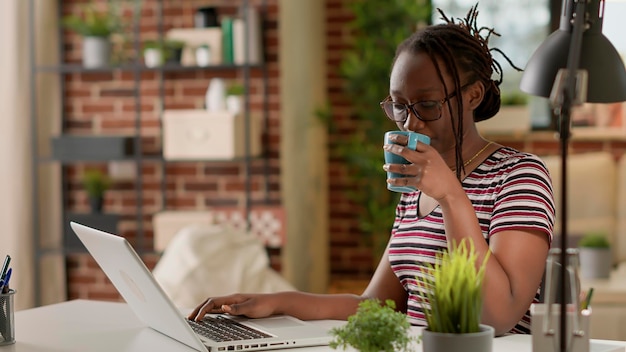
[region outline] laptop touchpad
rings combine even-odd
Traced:
[[[299,325],[304,325],[302,322],[287,318],[288,317],[276,317],[278,318],[261,319],[248,322],[265,328],[277,329],[275,328],[286,328],[293,327]]]

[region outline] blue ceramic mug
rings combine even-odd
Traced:
[[[415,151],[418,142],[426,144],[430,144],[430,138],[427,136],[419,133],[408,131],[387,131],[384,136],[384,144],[395,144],[389,140],[390,135],[394,134],[407,136],[408,140],[406,147]],[[407,160],[401,156],[388,151],[384,151],[385,164],[410,164]],[[412,192],[416,190],[415,187],[409,186],[395,186],[387,183],[387,188],[392,191],[399,192]],[[387,178],[399,178],[406,177],[405,175],[391,172],[387,172]]]

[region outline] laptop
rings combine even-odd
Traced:
[[[332,338],[325,328],[288,316],[275,316],[259,319],[251,319],[223,314],[209,314],[200,325],[185,318],[169,298],[133,248],[125,238],[82,225],[71,221],[70,226],[138,318],[151,328],[198,351],[250,351],[328,345]],[[246,336],[236,338],[234,334],[243,332]],[[219,326],[212,325],[219,322]],[[203,335],[214,336],[210,338]]]

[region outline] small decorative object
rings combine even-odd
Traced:
[[[610,244],[605,233],[599,232],[591,232],[582,237],[578,243],[580,267],[582,278],[591,279],[608,278],[610,275],[612,264],[612,258]]]
[[[195,51],[196,65],[202,67],[206,67],[210,65],[211,63],[211,53],[210,48],[208,44],[204,44],[199,46],[198,46]]]
[[[395,310],[395,304],[392,300],[388,300],[383,304],[374,298],[369,300],[365,300],[360,303],[356,314],[349,317],[346,325],[331,329],[330,334],[334,336],[333,340],[330,344],[331,348],[336,349],[341,348],[345,350],[349,345],[360,352],[382,352],[409,351],[409,344],[417,339],[409,335],[410,325],[404,313]]]
[[[94,68],[108,66],[111,53],[111,47],[110,36],[118,27],[115,17],[103,11],[97,11],[92,4],[84,8],[83,18],[77,15],[72,15],[64,17],[62,21],[63,26],[83,36],[83,65],[88,68]]]
[[[84,172],[82,180],[83,185],[88,195],[91,207],[92,213],[101,213],[102,211],[105,191],[109,189],[111,181],[108,176],[98,169],[89,169]]]
[[[144,42],[143,48],[144,60],[144,64],[148,67],[157,67],[162,65],[167,62],[170,63],[180,64],[183,49],[185,44],[183,41],[175,40],[165,40],[161,41],[155,40],[149,40]]]
[[[165,60],[167,63],[180,64],[184,47],[186,42],[179,40],[168,39],[164,41]]]
[[[225,111],[226,88],[224,80],[220,78],[213,78],[211,80],[205,96],[206,109],[209,111],[216,112]]]
[[[481,324],[482,300],[482,286],[488,254],[483,260],[481,265],[477,268],[478,255],[471,240],[463,239],[457,246],[454,242],[449,251],[438,254],[436,264],[429,267],[416,278],[422,300],[422,306],[428,325],[422,332],[422,342],[424,351],[432,352],[491,351],[494,335],[493,327]]]
[[[164,51],[161,44],[157,41],[146,41],[143,47],[144,63],[146,66],[151,68],[156,67],[163,65],[164,61],[165,61],[164,56]]]
[[[197,28],[220,27],[219,26],[217,11],[215,7],[202,7],[197,9],[194,15],[194,27]]]
[[[237,84],[233,84],[228,87],[226,91],[226,109],[230,112],[235,114],[240,113],[243,109],[242,110],[243,101],[242,97],[245,92],[244,86]]]

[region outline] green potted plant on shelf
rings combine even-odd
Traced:
[[[164,41],[165,57],[165,61],[169,63],[180,64],[182,56],[183,51],[185,46],[186,45],[184,41],[171,39],[165,39]]]
[[[349,317],[347,324],[342,326],[331,329],[330,334],[334,337],[330,344],[331,348],[336,349],[340,348],[345,349],[350,346],[361,352],[382,352],[409,351],[410,343],[417,339],[409,335],[410,329],[410,325],[405,314],[395,310],[395,303],[391,300],[387,300],[383,305],[379,300],[373,299],[365,300],[360,303],[356,314]]]
[[[612,261],[611,246],[606,233],[597,231],[599,232],[590,232],[586,234],[580,239],[578,243],[580,267],[581,271],[581,276],[588,279],[609,278],[612,265]]]
[[[233,83],[226,88],[226,107],[228,111],[236,114],[242,111],[243,100],[243,96],[245,93],[245,88],[242,84]]]
[[[98,10],[93,3],[89,3],[82,11],[82,15],[76,14],[68,15],[61,20],[64,27],[77,33],[83,37],[82,60],[84,66],[88,68],[94,68],[108,66],[111,54],[111,45],[110,36],[115,32],[118,27],[117,18],[104,10]]]
[[[163,43],[159,41],[155,40],[146,40],[143,44],[143,53],[144,63],[146,67],[157,67],[163,65],[165,61],[165,51],[163,47]]]
[[[157,67],[162,65],[165,63],[173,63],[180,64],[180,62],[185,44],[185,42],[177,40],[166,39],[164,40],[146,40],[143,44],[143,50],[144,64],[148,67]]]
[[[423,331],[422,336],[423,350],[431,352],[491,351],[494,334],[493,327],[481,324],[482,300],[482,286],[488,255],[480,262],[472,240],[464,239],[457,245],[452,243],[450,250],[438,254],[436,264],[430,265],[416,277],[422,308],[427,321],[427,326]]]
[[[101,213],[103,208],[104,199],[104,195],[111,185],[111,181],[109,177],[101,171],[97,169],[89,169],[84,171],[82,178],[82,184],[88,196],[92,213]]]

